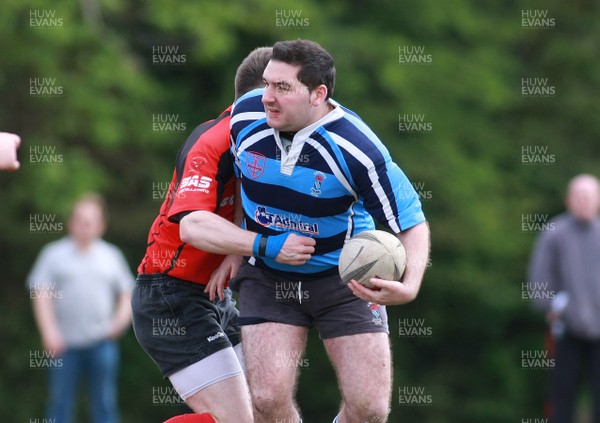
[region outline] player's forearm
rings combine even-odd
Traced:
[[[430,232],[427,222],[423,222],[401,233],[399,237],[406,251],[407,261],[407,265],[402,280],[404,284],[412,288],[415,298],[419,290],[424,274],[429,262],[430,240]]]
[[[206,211],[196,211],[185,216],[180,223],[180,236],[182,241],[191,245],[196,248],[213,253],[227,255],[238,255],[251,256],[254,241],[257,234],[242,229],[231,222],[213,213]]]

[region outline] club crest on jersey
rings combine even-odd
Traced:
[[[311,190],[311,195],[315,197],[319,197],[322,192],[321,188],[323,182],[326,178],[325,174],[323,172],[319,171],[315,171],[314,174],[315,176]]]
[[[265,227],[274,227],[279,229],[290,230],[297,232],[308,234],[319,234],[318,223],[312,223],[302,222],[300,215],[281,215],[277,213],[272,213],[267,211],[266,207],[258,206],[255,212],[255,218],[256,222]]]
[[[266,157],[260,153],[247,151],[246,153],[246,167],[248,175],[251,179],[256,179],[260,177],[264,172],[266,164]]]
[[[203,166],[208,163],[207,159],[205,157],[198,155],[197,155],[191,158],[191,170],[194,171],[198,172],[202,166]]]

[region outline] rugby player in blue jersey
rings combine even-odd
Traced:
[[[389,413],[391,396],[391,358],[385,305],[408,303],[417,297],[429,255],[429,231],[418,196],[406,176],[392,160],[384,145],[360,118],[330,98],[336,81],[333,57],[318,44],[307,40],[276,42],[272,57],[263,74],[265,89],[250,91],[236,102],[231,119],[232,144],[241,185],[244,231],[215,224],[214,230],[220,230],[223,250],[248,255],[231,287],[240,291],[240,320],[247,371],[256,422],[300,421],[300,414],[294,400],[299,368],[302,364],[308,329],[316,326],[336,372],[342,396],[341,409],[333,422],[344,423],[385,422]],[[407,250],[408,265],[401,282],[372,279],[375,289],[368,289],[353,281],[347,287],[339,277],[337,266],[340,252],[345,241],[357,233],[375,228],[375,220],[397,234]],[[190,243],[201,239],[203,234],[189,233]]]

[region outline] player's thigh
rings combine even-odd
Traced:
[[[298,366],[304,353],[306,343],[308,328],[299,326],[270,322],[242,326],[242,343],[248,380],[253,396],[259,394],[265,390],[272,391],[276,394],[289,396],[293,392],[297,378]]]
[[[183,281],[163,275],[139,275],[133,292],[132,307],[135,336],[144,350],[154,361],[166,377],[204,359],[221,350],[232,347],[239,341],[239,333],[235,339],[235,330],[230,331],[230,319],[226,313],[229,308],[235,315],[235,308],[231,301],[225,304],[210,301],[202,285]]]
[[[384,333],[366,333],[325,339],[324,345],[336,371],[343,398],[345,402],[368,401],[372,399],[390,398],[392,378],[390,345],[388,335]]]
[[[251,404],[245,377],[242,375],[238,375],[208,386],[187,399],[186,402],[196,413],[209,413],[213,415],[219,423],[252,423],[253,421]]]
[[[223,419],[222,421],[251,421],[251,404],[248,389],[242,368],[234,349],[230,347],[219,351],[170,375],[169,379],[177,392],[195,412],[200,413],[208,412]]]

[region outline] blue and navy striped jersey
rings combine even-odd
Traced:
[[[282,265],[269,258],[252,258],[251,263],[290,275],[312,275],[326,273],[337,267],[340,252],[345,241],[357,233],[375,228],[374,219],[397,234],[426,220],[417,193],[401,169],[393,162],[387,149],[365,123],[353,112],[330,100],[335,108],[320,120],[294,134],[292,145],[287,153],[283,147],[278,131],[268,127],[261,99],[263,88],[245,94],[235,103],[231,120],[232,149],[236,164],[236,173],[243,183],[241,189],[245,229],[267,235],[276,235],[286,230],[316,239],[316,251],[308,262],[301,266]]]

